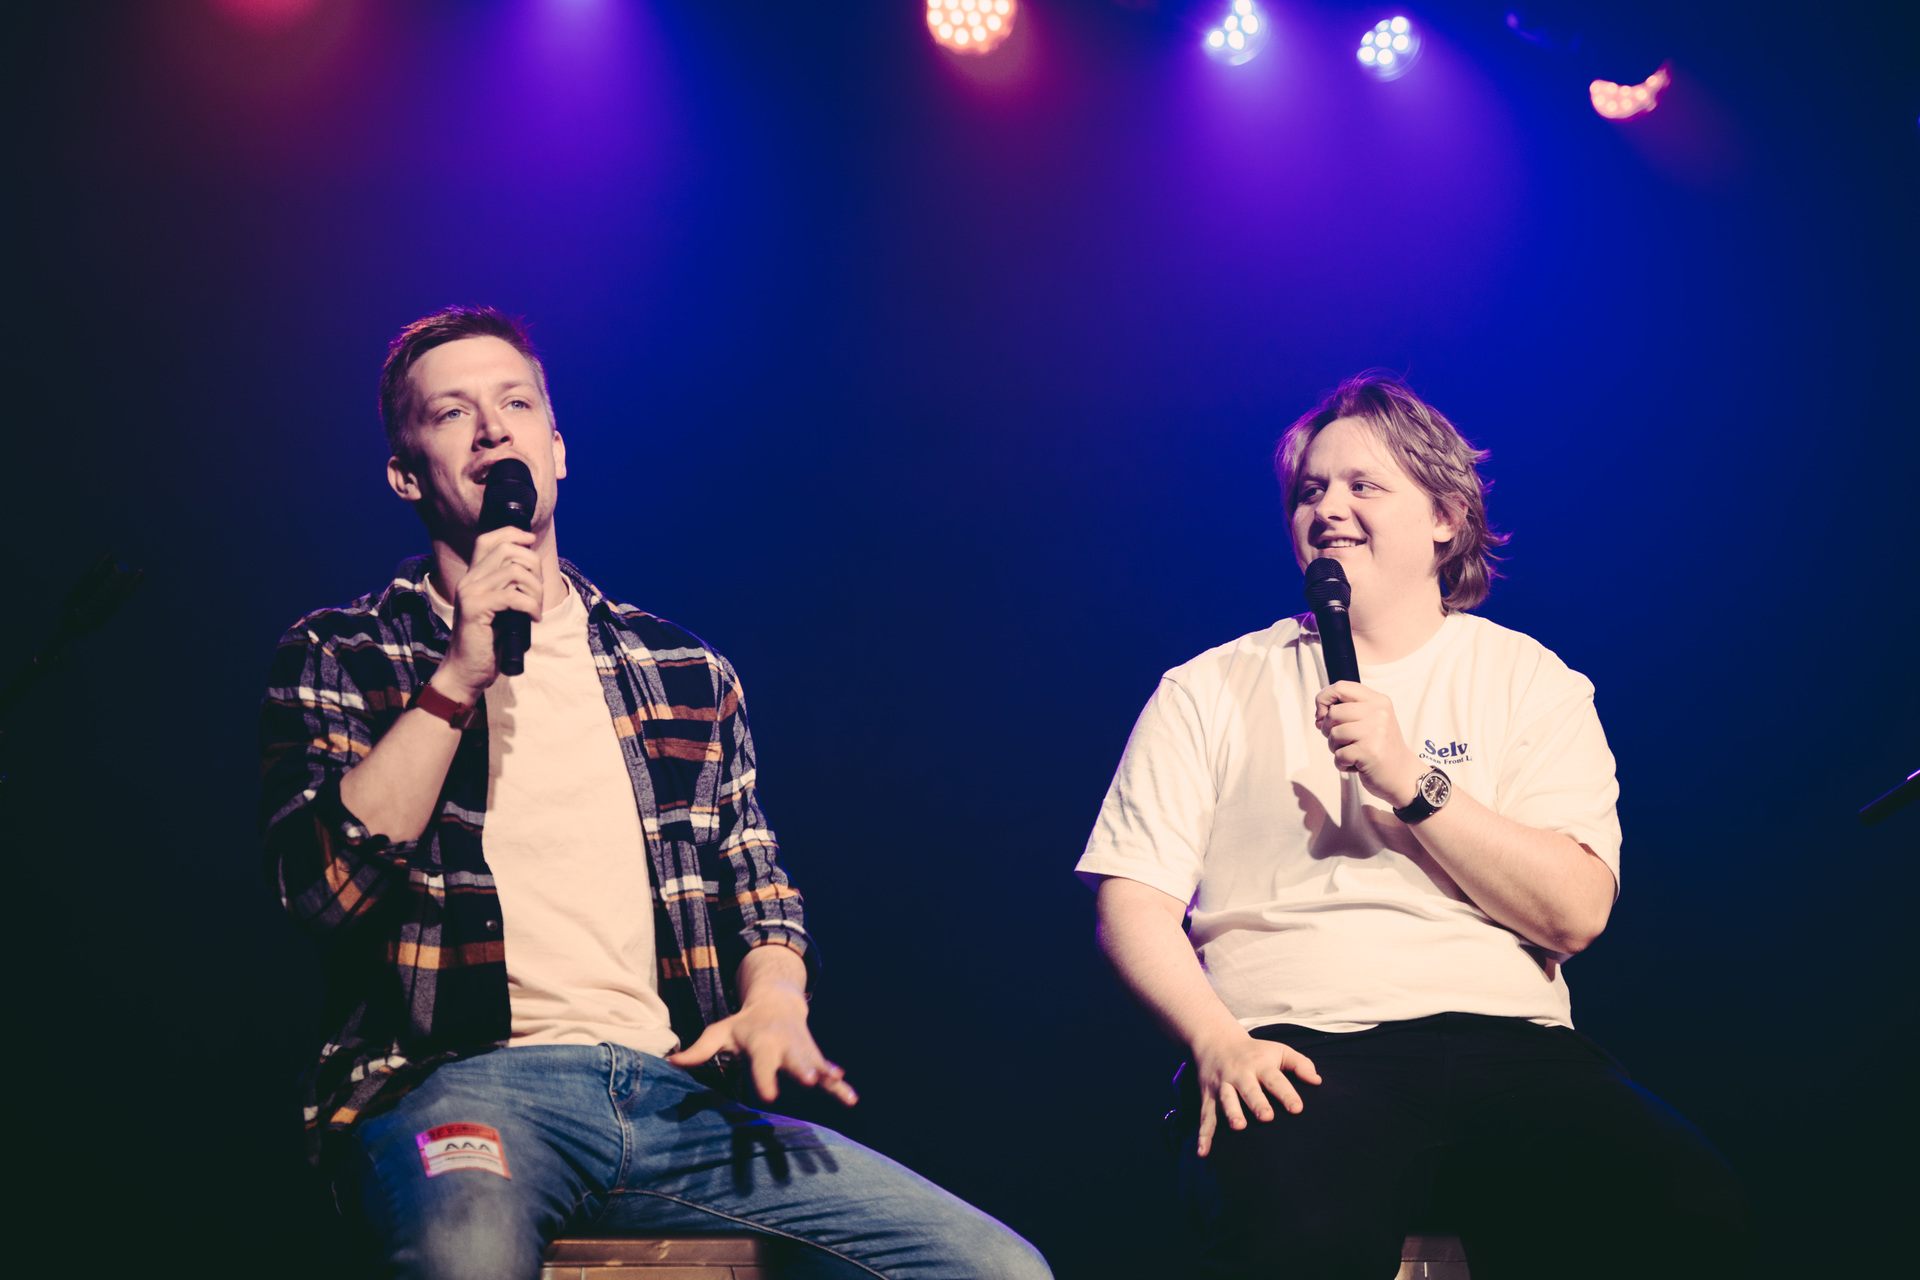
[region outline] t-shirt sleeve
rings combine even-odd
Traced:
[[[1619,887],[1621,832],[1616,808],[1619,791],[1614,760],[1596,711],[1592,683],[1548,654],[1518,707],[1517,724],[1500,771],[1498,810],[1508,818],[1531,827],[1565,833],[1591,849],[1607,865]]]
[[[1190,901],[1200,881],[1217,793],[1202,721],[1192,696],[1174,680],[1164,677],[1137,721],[1076,872],[1091,886],[1103,878],[1116,876],[1144,883],[1183,901]]]

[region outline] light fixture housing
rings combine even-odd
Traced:
[[[1411,69],[1421,50],[1421,36],[1406,16],[1394,16],[1380,20],[1372,29],[1364,33],[1356,53],[1356,59],[1363,70],[1383,81],[1395,80]]]
[[[1209,57],[1230,65],[1243,65],[1264,49],[1270,34],[1271,25],[1266,15],[1254,0],[1232,0],[1222,20],[1204,32],[1202,44]]]
[[[927,0],[927,26],[935,42],[954,53],[967,56],[979,56],[989,53],[999,46],[1012,31],[1018,15],[1018,0]]]

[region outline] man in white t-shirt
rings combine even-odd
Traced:
[[[1563,964],[1603,931],[1619,887],[1618,785],[1589,682],[1532,639],[1463,612],[1485,598],[1497,536],[1487,527],[1477,453],[1443,416],[1394,378],[1365,374],[1345,383],[1286,432],[1275,455],[1298,560],[1336,559],[1351,584],[1351,624],[1361,680],[1331,682],[1312,617],[1286,619],[1168,671],[1138,721],[1078,870],[1096,886],[1100,943],[1127,984],[1189,1052],[1181,1112],[1208,1276],[1391,1277],[1404,1233],[1437,1217],[1464,1237],[1475,1280],[1580,1275],[1712,1275],[1739,1265],[1741,1201],[1722,1160],[1684,1120],[1632,1082],[1615,1060],[1573,1030]]]

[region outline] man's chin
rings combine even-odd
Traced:
[[[443,544],[457,551],[465,558],[469,558],[475,540],[478,534],[478,511],[467,512],[436,507],[423,501],[415,507],[431,540],[437,544]]]

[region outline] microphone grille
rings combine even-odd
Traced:
[[[525,462],[515,458],[504,458],[489,469],[485,485],[490,489],[496,486],[518,487],[531,491],[534,486],[530,469]]]
[[[1305,595],[1310,607],[1316,614],[1329,606],[1349,607],[1351,600],[1351,589],[1343,568],[1337,561],[1329,558],[1318,558],[1309,563],[1305,571]]]
[[[477,532],[490,532],[509,525],[525,530],[529,529],[538,498],[529,467],[520,459],[504,458],[492,466],[487,473]]]

